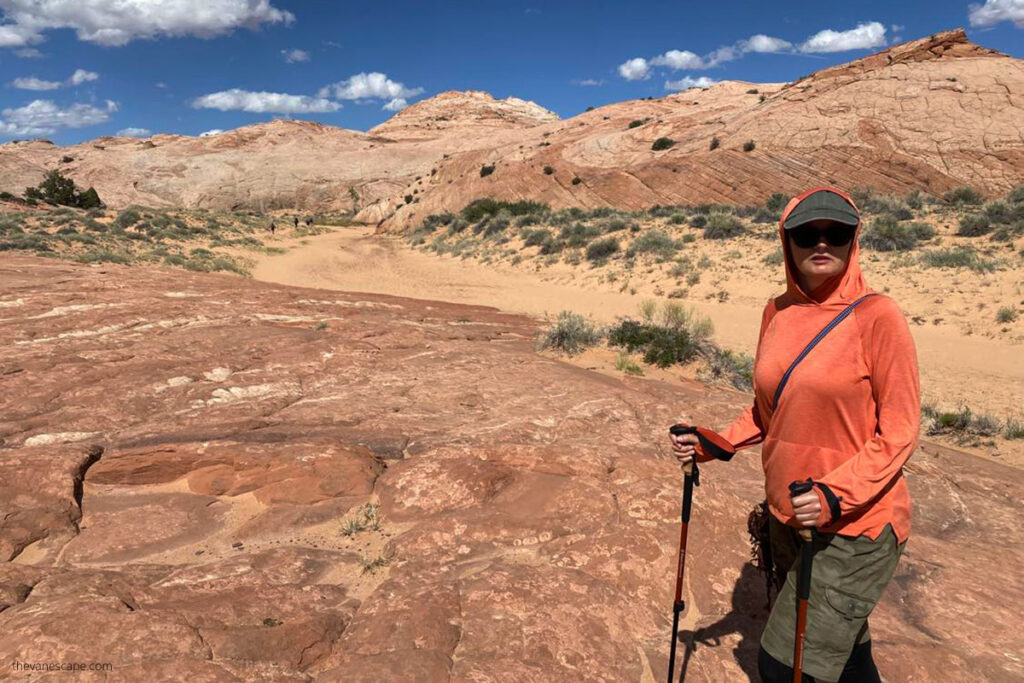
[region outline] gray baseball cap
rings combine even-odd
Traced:
[[[844,199],[839,195],[828,190],[820,190],[805,197],[790,213],[784,222],[784,229],[791,229],[814,220],[825,219],[852,226],[856,226],[859,222],[859,216],[855,209]]]

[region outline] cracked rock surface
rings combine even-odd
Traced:
[[[607,377],[534,353],[535,321],[483,307],[296,288],[151,267],[87,266],[29,257],[2,256],[0,265],[0,432],[0,667],[12,662],[110,662],[104,680],[545,681],[661,681],[667,665],[681,479],[669,456],[665,428],[680,419],[721,428],[749,399],[733,391]],[[898,573],[871,620],[879,664],[886,680],[1008,680],[1024,676],[1023,637],[1013,628],[1024,594],[1019,508],[1024,482],[1020,471],[925,444],[906,469],[915,505],[913,533]],[[690,531],[683,638],[690,648],[685,666],[693,680],[756,680],[757,639],[766,614],[763,582],[747,563],[746,512],[763,494],[757,452],[744,452],[732,462],[705,466]]]

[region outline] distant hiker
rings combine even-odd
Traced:
[[[294,223],[294,225],[295,229],[298,229],[299,221],[298,215],[293,217]]]
[[[276,226],[273,220],[270,224],[269,228],[272,235],[273,236],[274,235],[276,230]]]
[[[307,216],[305,219],[305,224],[307,228],[311,226],[313,222],[313,218]]]
[[[767,501],[770,550],[779,573],[787,573],[761,638],[758,665],[764,682],[793,681],[794,645],[803,642],[802,669],[805,681],[881,681],[872,656],[867,619],[895,571],[910,531],[910,499],[902,468],[918,443],[920,396],[916,350],[908,326],[896,301],[867,287],[858,262],[860,215],[849,195],[832,187],[817,187],[790,200],[779,223],[787,284],[785,293],[768,302],[763,312],[754,366],[754,402],[720,435],[738,450],[761,443]],[[800,548],[809,542],[810,587],[803,640],[795,637]],[[682,464],[712,460],[693,434],[671,436],[674,453]],[[790,494],[790,483],[803,482],[810,492]],[[798,530],[815,530],[814,541],[802,541]],[[845,310],[846,317],[827,328]]]

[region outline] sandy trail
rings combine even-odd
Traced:
[[[373,235],[373,228],[345,228],[329,234],[308,238],[303,245],[298,240],[275,242],[275,246],[291,247],[287,254],[259,256],[252,272],[255,279],[285,284],[357,292],[375,293],[489,306],[537,316],[552,316],[567,308],[605,324],[619,316],[635,315],[642,296],[572,282],[569,278],[535,272],[528,266],[483,265],[476,261],[415,251],[401,238]],[[951,407],[961,400],[976,412],[986,412],[1002,417],[1018,415],[1024,400],[1024,364],[1021,347],[990,339],[959,335],[951,329],[910,326],[918,351],[923,397]],[[688,301],[684,303],[713,319],[716,340],[725,347],[754,353],[762,307],[735,302]]]

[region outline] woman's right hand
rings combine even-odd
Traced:
[[[690,434],[674,435],[670,434],[670,438],[672,442],[673,452],[682,466],[686,466],[694,462],[696,454],[696,447],[698,443],[698,437],[694,434]]]

